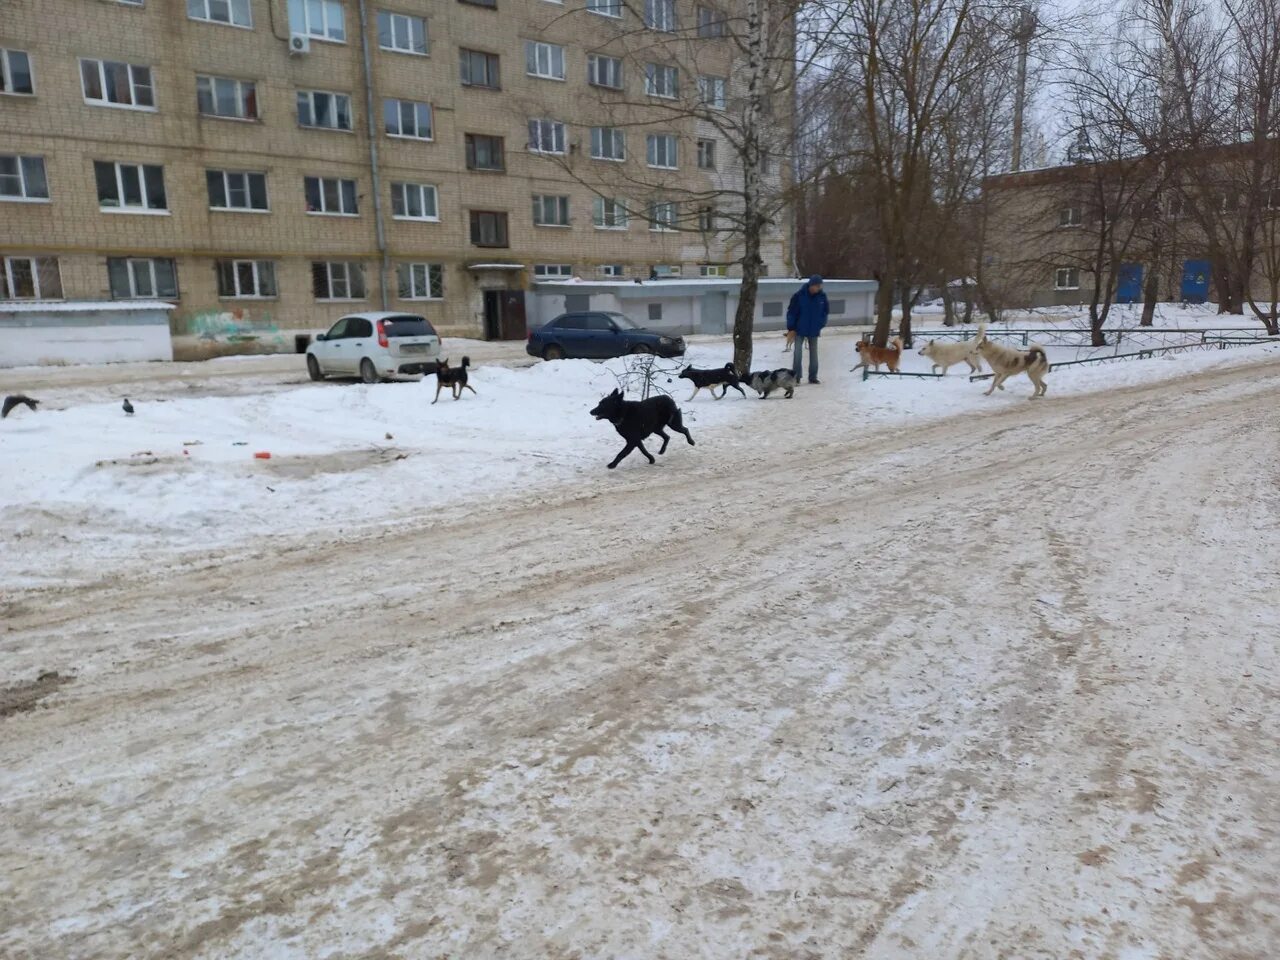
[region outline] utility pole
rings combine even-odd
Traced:
[[[1013,124],[1013,136],[1011,162],[1012,172],[1018,172],[1021,168],[1028,53],[1029,45],[1035,34],[1037,19],[1029,4],[1024,4],[1019,11],[1018,21],[1012,36],[1018,44],[1018,59]]]

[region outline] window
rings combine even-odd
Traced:
[[[647,306],[648,321],[660,321],[662,318],[662,303],[649,303]]]
[[[604,127],[592,127],[591,132],[591,155],[593,159],[620,161],[625,160],[625,143],[624,132],[618,128]]]
[[[697,141],[697,162],[698,168],[714,170],[716,167],[716,144],[715,140],[701,139]]]
[[[667,201],[649,203],[648,217],[651,231],[666,231],[675,230],[677,224],[676,203]]]
[[[585,9],[590,12],[605,16],[617,18],[622,18],[622,0],[586,0]]]
[[[655,264],[651,269],[651,279],[656,278],[664,278],[679,277],[682,271],[680,265]]]
[[[100,209],[111,212],[152,212],[167,211],[167,205],[162,166],[94,161],[95,178]]]
[[[312,261],[312,273],[313,295],[318,300],[359,300],[366,298],[364,266],[358,262],[338,261]]]
[[[207,170],[206,175],[209,205],[213,210],[268,211],[268,204],[265,173],[254,172]]]
[[[1076,268],[1058,268],[1055,272],[1055,289],[1060,290],[1079,290],[1079,270]]]
[[[15,200],[40,201],[49,199],[49,194],[44,157],[37,156],[0,155],[0,200]]]
[[[711,7],[699,6],[696,11],[697,21],[697,33],[700,38],[716,38],[725,36],[725,18],[723,13]]]
[[[846,301],[843,299],[831,299],[829,302],[829,314],[832,316],[840,316],[844,314],[846,309]]]
[[[1263,199],[1263,205],[1265,209],[1272,210],[1280,210],[1280,187],[1273,184],[1264,190]]]
[[[533,195],[533,224],[540,226],[569,226],[569,197],[564,195]]]
[[[528,75],[543,78],[565,80],[565,48],[559,45],[541,42],[525,41],[526,71]]]
[[[470,211],[470,233],[471,243],[476,246],[501,248],[508,246],[507,214],[503,212],[483,211]]]
[[[33,77],[29,55],[23,51],[0,48],[0,94],[21,95],[34,95]]]
[[[156,298],[177,299],[176,271],[173,259],[151,258],[107,258],[107,269],[112,299],[143,299]]]
[[[37,300],[62,299],[63,295],[59,266],[57,258],[46,258],[7,256],[0,259],[0,300],[32,299]]]
[[[622,264],[603,264],[599,266],[599,274],[604,277],[619,278],[625,276],[625,266]]]
[[[700,98],[703,105],[711,109],[724,110],[726,105],[726,81],[723,77],[705,76],[699,76],[699,83]]]
[[[714,207],[708,206],[699,207],[698,216],[698,229],[703,232],[713,232],[717,230],[716,221],[716,215]]]
[[[645,0],[644,18],[646,27],[659,31],[672,32],[676,31],[676,15],[675,0]]]
[[[678,73],[676,67],[649,63],[651,64],[646,64],[646,74],[645,93],[651,96],[675,99],[678,95]]]
[[[497,0],[458,0],[460,2],[472,5],[495,9],[497,6]]]
[[[298,121],[301,126],[306,127],[352,131],[351,98],[346,94],[317,91],[305,91],[299,90],[297,94]]]
[[[624,204],[621,200],[613,198],[594,197],[593,202],[593,225],[598,229],[615,229],[626,230],[628,223],[628,215]]]
[[[535,279],[564,279],[571,278],[573,273],[571,264],[535,264],[534,269],[534,273]]]
[[[426,23],[425,18],[378,10],[377,17],[378,43],[380,48],[384,50],[420,55],[426,55],[428,51]]]
[[[187,12],[190,19],[226,24],[247,28],[252,28],[250,0],[187,0]]]
[[[768,153],[762,149],[758,155],[759,172],[763,175],[768,175],[771,170],[771,159]]]
[[[393,137],[427,140],[433,140],[433,114],[431,104],[423,102],[394,99],[384,99],[384,124],[387,135]]]
[[[393,218],[398,219],[429,221],[439,221],[438,209],[437,188],[432,184],[393,182],[391,188]]]
[[[1059,227],[1074,227],[1082,225],[1082,211],[1080,207],[1073,206],[1060,209],[1059,214]]]
[[[498,55],[462,48],[460,52],[461,82],[465,86],[472,86],[493,89],[500,89],[500,63]]]
[[[420,263],[402,263],[397,265],[398,298],[402,300],[443,300],[443,268],[442,264]]]
[[[762,304],[762,316],[766,318],[783,316],[783,303],[780,301],[769,301]]]
[[[721,264],[703,264],[699,266],[699,273],[701,277],[709,278],[724,277],[727,275],[727,270],[725,265]]]
[[[254,82],[222,77],[196,76],[197,106],[200,115],[250,120],[258,118],[256,95],[256,86]]]
[[[465,145],[466,167],[471,170],[500,172],[505,170],[504,147],[503,138],[494,136],[474,134],[465,134]]]
[[[153,110],[155,106],[150,67],[113,61],[82,59],[80,63],[83,92],[86,102],[107,106]]]
[[[535,119],[529,121],[529,143],[528,148],[531,152],[549,154],[564,154],[566,150],[566,128],[563,123],[547,119]]]
[[[356,183],[355,179],[343,179],[306,176],[304,180],[304,191],[307,213],[354,216],[358,214]]]
[[[342,43],[346,40],[343,3],[338,0],[288,0],[289,29],[293,33],[301,33],[320,40]]]
[[[115,0],[118,4],[125,5],[129,5],[141,7],[144,5],[143,0]]]
[[[676,169],[678,165],[677,146],[676,136],[669,134],[648,134],[647,139],[647,162],[650,167],[669,169]]]
[[[594,86],[612,89],[623,89],[623,62],[620,58],[598,55],[589,55],[587,75],[588,83]]]
[[[266,260],[218,260],[216,266],[218,296],[222,298],[247,299],[273,298],[277,296],[274,262]]]

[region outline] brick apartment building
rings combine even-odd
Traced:
[[[530,282],[541,277],[733,276],[733,235],[716,227],[713,209],[680,210],[663,196],[688,196],[734,180],[731,152],[707,121],[672,108],[686,97],[732,97],[735,47],[722,33],[725,14],[709,0],[651,0],[639,11],[616,0],[586,0],[585,7],[540,0],[8,0],[0,17],[0,299],[163,299],[175,302],[173,330],[187,334],[202,315],[227,312],[283,328],[321,329],[341,314],[360,309],[402,309],[424,314],[447,333],[502,337]],[[763,256],[767,272],[780,276],[790,269],[789,224],[773,226]],[[689,42],[697,40],[696,77],[672,65],[664,45]],[[790,123],[781,102],[773,105],[775,122]],[[786,172],[778,163],[768,172],[778,183]]]

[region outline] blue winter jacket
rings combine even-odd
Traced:
[[[829,303],[826,293],[821,290],[815,295],[810,295],[807,282],[791,298],[787,314],[787,330],[795,332],[798,337],[818,337],[828,321]]]

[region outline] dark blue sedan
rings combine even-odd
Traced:
[[[652,354],[668,358],[682,356],[686,348],[683,338],[656,333],[639,327],[623,314],[615,312],[589,311],[565,313],[528,334],[527,353],[547,360],[567,358],[606,359],[631,354]]]

